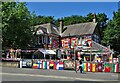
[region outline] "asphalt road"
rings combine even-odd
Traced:
[[[39,69],[23,68],[16,68],[2,67],[2,73],[1,71],[0,75],[2,75],[2,83],[6,83],[12,81],[12,83],[16,81],[19,81],[21,83],[28,82],[35,83],[39,82],[37,83],[44,83],[42,82],[46,83],[47,82],[52,83],[56,82],[58,83],[58,81],[61,82],[65,81],[74,82],[89,83],[87,82],[92,83],[119,83],[118,76],[118,74],[116,73],[98,73],[86,72],[86,74],[75,73],[74,71],[62,70],[47,70]]]

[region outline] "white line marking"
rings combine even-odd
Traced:
[[[31,76],[42,77],[53,78],[66,79],[78,80],[85,81],[119,81],[117,80],[101,80],[97,79],[83,78],[78,78],[72,77],[58,76],[48,76],[44,75],[32,74],[22,74],[8,73],[0,73],[0,74],[4,75],[8,75],[19,76]]]
[[[118,75],[117,75],[113,75],[111,76],[118,77]]]

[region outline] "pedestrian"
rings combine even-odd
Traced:
[[[76,71],[76,74],[79,69],[81,74],[83,70],[82,67],[82,58],[79,58],[78,62],[79,60],[79,67]]]

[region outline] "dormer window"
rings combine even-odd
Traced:
[[[36,34],[38,35],[43,34],[43,32],[40,28],[40,30],[38,30]]]

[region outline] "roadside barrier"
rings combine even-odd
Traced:
[[[54,68],[52,69],[57,70],[57,66],[59,62],[54,62]]]
[[[64,64],[65,63],[60,61],[57,65],[57,69],[60,70],[64,70],[64,65],[63,67]]]
[[[103,66],[102,68],[103,64],[102,63],[98,63],[97,66],[97,71],[99,72],[103,72]]]
[[[92,63],[88,63],[88,72],[92,72]]]
[[[22,68],[32,68],[32,60],[30,59],[23,59],[22,62]]]
[[[69,60],[62,61],[58,61],[48,60],[50,61],[37,59],[33,60],[29,59],[26,59],[22,60],[22,68],[28,68],[43,69],[49,69],[60,70],[64,70],[69,69],[74,70],[75,68],[75,66],[77,70],[79,67],[79,63],[80,62],[76,61],[76,66],[75,65],[75,61]],[[101,62],[103,63],[98,62],[100,63],[92,62],[83,62],[82,66],[83,70],[83,72],[109,72],[116,73],[120,72],[120,68],[119,70],[120,66],[120,63],[105,63]]]
[[[42,67],[43,69],[47,69],[47,61],[43,61]]]
[[[104,66],[105,70],[104,68],[104,72],[110,72],[111,70],[111,66],[110,68],[111,64],[109,63],[105,63]]]
[[[71,60],[65,60],[64,63],[64,68],[65,70],[68,69],[72,70],[75,69],[75,61]],[[77,63],[78,63],[78,62],[77,61]],[[76,67],[77,67],[77,66],[76,65]]]
[[[83,63],[84,65],[84,71],[87,72],[88,70],[88,63]]]
[[[37,61],[33,61],[33,65],[32,68],[39,69],[49,69],[60,70],[64,70],[64,65],[63,67],[64,63],[60,61],[59,62],[51,61],[39,60],[35,60]]]
[[[38,64],[37,63],[33,63],[32,69],[33,68],[38,69]]]
[[[96,63],[92,63],[92,72],[97,72],[96,67]]]
[[[0,61],[1,67],[11,67],[16,68],[20,67],[19,64],[21,62],[6,62],[8,61],[4,62],[5,61],[1,62]]]
[[[54,65],[55,65],[54,61],[50,61],[49,63],[50,69],[54,69]]]
[[[43,67],[42,62],[44,61],[41,60],[39,61],[37,61],[38,67],[38,69],[42,69],[42,65]]]
[[[42,67],[42,61],[36,60],[32,62],[34,63],[33,64],[32,68],[39,69],[43,68]]]
[[[119,64],[117,62],[116,64],[114,63],[112,64],[112,68],[111,72],[117,72],[118,74],[119,70]]]
[[[82,67],[85,73],[86,72],[107,72],[118,73],[120,71],[119,66],[120,66],[119,63],[99,63],[101,62],[97,63],[85,62],[82,64]],[[78,65],[78,64],[77,63],[77,65]]]

